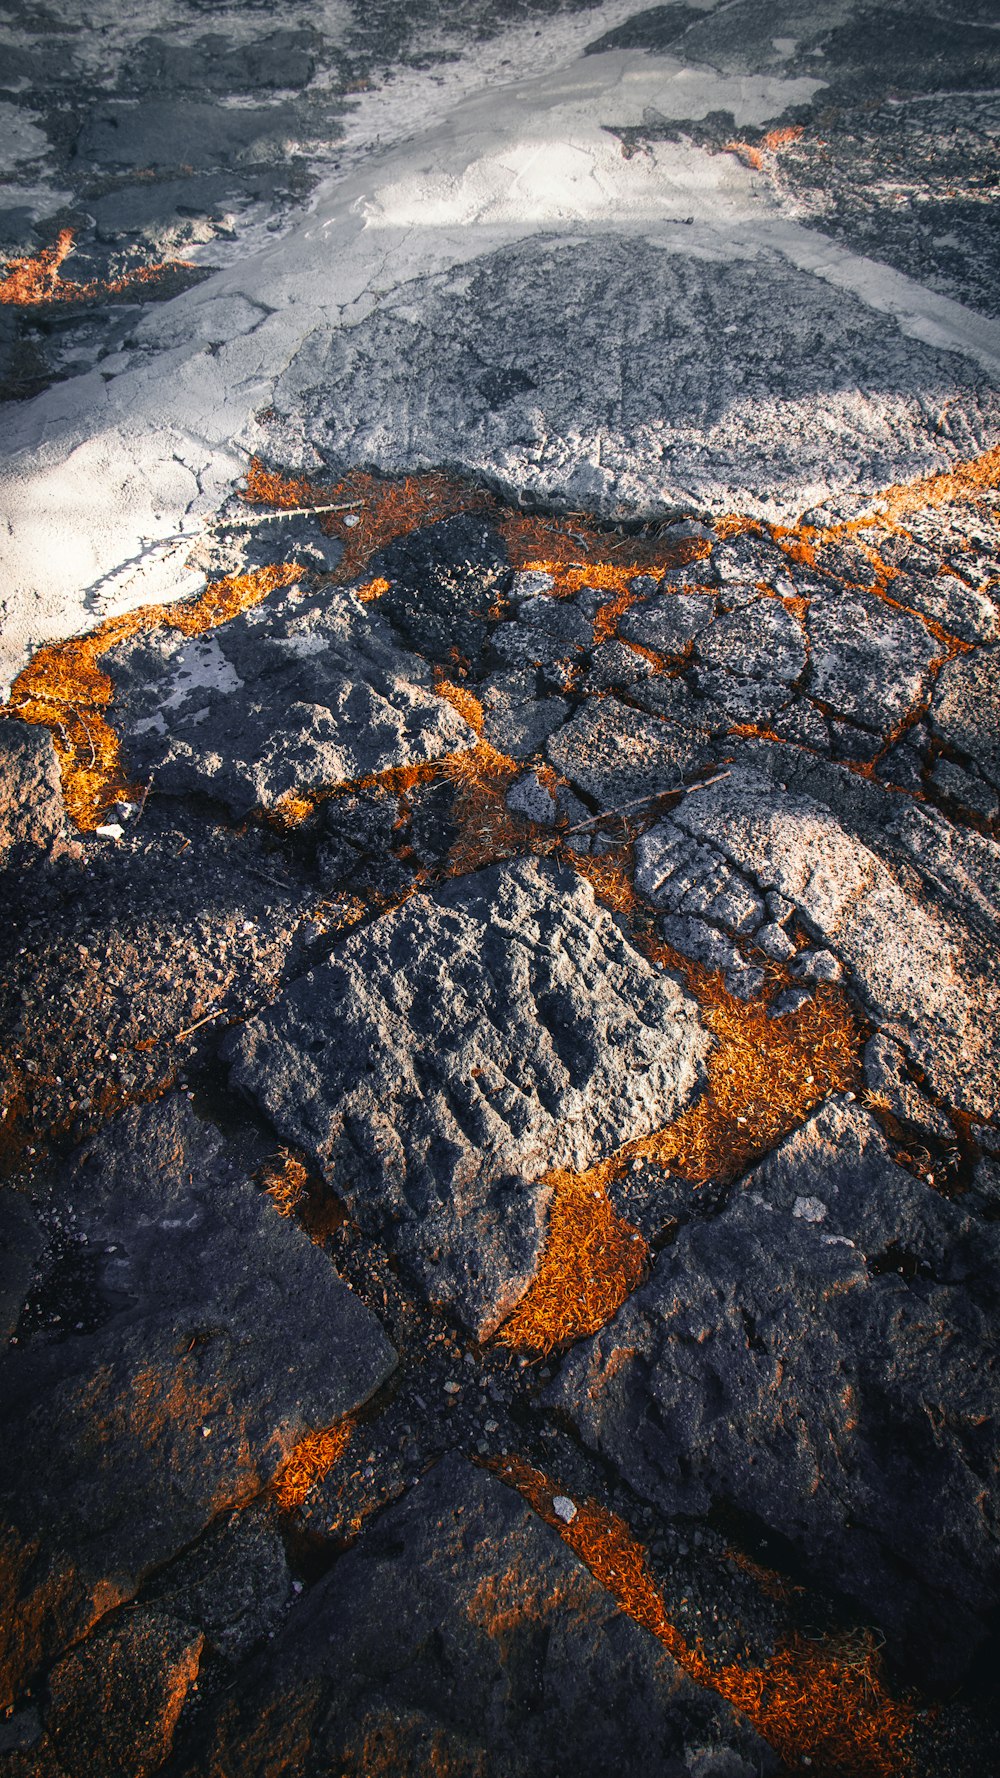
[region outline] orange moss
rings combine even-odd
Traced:
[[[353,1431],[353,1422],[345,1418],[332,1428],[307,1433],[295,1446],[274,1478],[272,1486],[279,1508],[286,1513],[294,1512],[302,1506],[313,1487],[323,1480],[346,1453]]]
[[[672,1622],[644,1551],[623,1520],[592,1501],[580,1502],[573,1522],[566,1526],[553,1511],[554,1487],[545,1475],[518,1459],[497,1459],[487,1465],[506,1483],[515,1487],[546,1522],[551,1525],[630,1616],[657,1637],[680,1667],[697,1683],[715,1691],[746,1716],[792,1771],[805,1770],[804,1761],[827,1778],[897,1778],[906,1770],[915,1710],[909,1699],[891,1696],[883,1680],[878,1652],[869,1633],[827,1637],[814,1642],[792,1632],[763,1666],[712,1663],[700,1642],[691,1645]]]
[[[318,484],[306,478],[289,478],[265,469],[258,458],[251,459],[242,496],[247,503],[271,505],[283,509],[336,504],[354,505],[356,513],[326,512],[319,518],[323,529],[342,540],[345,549],[333,578],[342,585],[359,578],[372,555],[417,529],[461,512],[491,506],[490,498],[484,492],[441,474],[423,474],[388,481],[357,470],[335,484]]]
[[[445,676],[442,668],[436,667],[433,675],[435,692],[452,706],[464,719],[477,736],[482,736],[484,721],[484,714],[481,702],[468,690],[456,685]]]
[[[259,1176],[259,1182],[270,1198],[281,1216],[291,1218],[295,1216],[306,1191],[308,1172],[302,1160],[286,1149],[280,1149],[275,1157],[266,1163]]]
[[[547,1353],[554,1346],[590,1335],[606,1324],[644,1279],[650,1251],[636,1229],[616,1213],[605,1184],[596,1168],[592,1173],[573,1174],[561,1169],[546,1177],[553,1190],[543,1259],[538,1274],[515,1310],[497,1334],[497,1342],[509,1347]]]
[[[68,813],[81,830],[93,829],[112,802],[138,794],[124,774],[119,738],[104,716],[114,697],[113,681],[97,664],[108,650],[141,632],[161,626],[173,627],[186,637],[196,637],[258,603],[277,587],[296,581],[304,570],[295,563],[261,568],[213,583],[197,598],[172,606],[152,605],[107,620],[89,634],[43,647],[15,679],[8,702],[0,713],[47,727],[52,735],[61,772],[64,799]]]
[[[192,261],[171,261],[130,269],[113,279],[76,282],[63,280],[59,269],[73,249],[74,232],[71,228],[60,232],[54,245],[33,256],[11,258],[0,273],[0,304],[20,306],[78,302],[124,293],[132,287],[156,281],[173,269],[191,269]]]

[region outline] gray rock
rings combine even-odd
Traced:
[[[220,1510],[248,1500],[268,1482],[293,1444],[309,1429],[330,1425],[368,1398],[392,1370],[396,1357],[377,1323],[295,1222],[279,1215],[269,1197],[247,1181],[217,1134],[178,1097],[124,1114],[73,1160],[59,1198],[91,1270],[99,1312],[85,1329],[54,1345],[38,1334],[8,1353],[3,1379],[6,1442],[0,1478],[4,1550],[4,1702],[16,1695],[39,1662],[88,1628],[111,1604],[133,1597],[144,1576],[188,1545]]]
[[[954,1141],[954,1132],[948,1120],[919,1089],[907,1072],[905,1055],[899,1046],[877,1032],[865,1045],[863,1061],[865,1083],[870,1093],[877,1095],[881,1105],[898,1119],[945,1141]]]
[[[27,862],[34,855],[43,854],[63,839],[66,830],[59,767],[51,735],[46,728],[12,719],[0,721],[0,867]]]
[[[812,668],[809,692],[837,713],[876,733],[887,733],[915,703],[925,688],[931,663],[940,656],[941,648],[920,620],[864,592],[834,593],[812,599],[807,618]]]
[[[904,824],[912,818],[874,786],[843,783],[854,776],[811,762],[801,777],[815,786],[816,796],[778,784],[756,765],[734,765],[728,777],[682,800],[670,820],[701,845],[709,844],[761,891],[776,890],[795,906],[805,927],[851,969],[855,986],[875,1023],[907,1048],[942,1094],[988,1117],[996,1101],[996,1064],[1000,1006],[994,973],[968,914],[984,922],[993,903],[978,891],[968,851],[963,864],[921,811],[912,837]],[[889,851],[887,830],[906,831],[907,870]],[[926,881],[913,880],[912,863],[917,845],[927,853]],[[842,803],[843,813],[819,799],[819,793]],[[854,795],[866,799],[848,815]],[[783,754],[775,769],[790,770]]]
[[[586,705],[547,742],[546,752],[550,762],[586,796],[592,797],[602,808],[616,808],[642,797],[650,798],[680,786],[682,774],[701,760],[704,749],[677,728],[626,706],[612,696]]]
[[[430,667],[398,646],[378,605],[359,603],[351,593],[292,588],[276,594],[202,638],[187,640],[166,626],[143,635],[104,658],[119,690],[112,717],[123,739],[131,769],[141,778],[154,777],[159,790],[176,794],[198,792],[220,798],[238,818],[257,806],[270,807],[295,790],[334,786],[405,764],[420,763],[475,743],[474,733],[452,706],[433,693]]]
[[[109,167],[148,168],[207,168],[245,158],[274,159],[288,135],[301,127],[301,117],[295,106],[225,107],[210,103],[147,96],[141,106],[113,100],[96,105],[77,138],[77,154],[82,160]]]
[[[710,595],[671,591],[661,592],[629,608],[618,622],[618,634],[624,640],[636,643],[667,655],[680,654],[711,622],[715,614],[715,601]]]
[[[793,683],[799,678],[806,664],[806,648],[801,626],[793,614],[776,598],[758,598],[755,602],[716,619],[698,638],[697,653],[708,664],[745,677]]]
[[[734,869],[719,848],[694,841],[672,818],[664,819],[639,837],[636,846],[635,887],[656,906],[677,914],[707,916],[732,931],[750,933],[763,922],[765,911],[763,899],[738,869]],[[695,802],[711,791],[698,791]]]
[[[619,687],[627,688],[652,675],[656,670],[655,664],[638,651],[619,641],[611,640],[602,644],[592,652],[590,665],[580,686],[587,693],[600,692]]]
[[[712,1771],[752,1778],[776,1769],[771,1751],[729,1706],[685,1677],[660,1642],[625,1615],[573,1553],[512,1489],[456,1456],[448,1456],[375,1524],[300,1606],[265,1659],[199,1730],[186,1778],[212,1770],[238,1770],[243,1778],[264,1778],[278,1746],[288,1778],[314,1778],[333,1771],[371,1771],[373,1758],[386,1756],[392,1772],[426,1772],[428,1749],[442,1769],[494,1778],[557,1778],[565,1772],[614,1772],[626,1778],[694,1778]]]
[[[625,231],[578,241],[528,239],[472,259],[460,282],[441,277],[404,310],[383,305],[357,324],[308,340],[276,384],[270,438],[283,461],[304,440],[324,461],[367,463],[393,473],[444,463],[534,499],[611,513],[656,510],[671,500],[732,510],[800,511],[814,488],[880,489],[890,474],[900,481],[942,466],[943,439],[925,408],[927,387],[954,389],[951,432],[961,426],[964,455],[988,446],[995,398],[985,381],[955,368],[955,357],[908,338],[851,292],[834,288],[770,250],[726,262],[661,248]],[[600,325],[594,326],[596,292],[600,293]]]
[[[430,1298],[450,1303],[480,1338],[492,1331],[519,1299],[534,1272],[543,1239],[548,1188],[540,1182],[552,1167],[584,1168],[628,1140],[668,1123],[700,1084],[707,1042],[693,1003],[673,979],[644,961],[579,877],[532,862],[488,869],[405,905],[344,943],[327,963],[291,985],[268,1013],[249,1024],[230,1049],[234,1080],[257,1101],[280,1130],[314,1156],[362,1226],[399,1253]]]
[[[773,959],[779,962],[785,962],[795,955],[795,947],[781,925],[772,921],[760,926],[755,934],[755,944]]]
[[[555,824],[557,812],[556,798],[550,789],[542,784],[535,773],[529,772],[518,779],[507,794],[506,804],[512,811],[544,825],[551,826]]]
[[[683,955],[694,959],[708,969],[723,971],[728,990],[740,999],[749,1000],[760,990],[764,981],[764,971],[748,961],[730,937],[702,920],[685,915],[664,914],[656,923],[663,939]]]
[[[204,1634],[209,1648],[234,1663],[274,1632],[282,1621],[293,1599],[293,1584],[284,1544],[273,1513],[250,1505],[213,1523],[199,1542],[157,1573],[142,1591],[142,1602],[179,1621],[197,1626]]]
[[[855,1107],[833,1101],[752,1173],[725,1211],[711,1222],[688,1225],[661,1255],[650,1280],[599,1335],[571,1354],[549,1395],[593,1447],[663,1512],[700,1514],[714,1507],[735,1509],[793,1541],[815,1575],[854,1599],[890,1633],[926,1679],[949,1684],[964,1669],[983,1640],[1000,1597],[1000,1563],[995,1536],[996,1495],[987,1479],[997,1458],[998,1376],[991,1330],[1000,1280],[998,1235],[893,1164],[876,1125]]]
[[[46,1725],[61,1771],[71,1778],[117,1778],[126,1771],[133,1778],[152,1778],[171,1751],[177,1721],[198,1674],[204,1639],[200,1631],[142,1607],[116,1615],[58,1663],[49,1678],[50,1701]]]
[[[570,704],[561,697],[538,695],[537,675],[532,672],[521,671],[491,676],[476,690],[484,712],[483,737],[499,751],[515,759],[524,759],[537,752],[549,736],[566,721],[570,711]]]
[[[930,775],[932,784],[946,798],[964,812],[980,816],[987,821],[993,821],[1000,812],[1000,798],[992,788],[964,770],[952,761],[940,756],[936,761]]]
[[[791,973],[803,981],[817,984],[823,982],[830,983],[842,980],[844,973],[843,966],[830,950],[822,949],[806,949],[797,953],[791,966]]]
[[[980,774],[996,789],[1000,790],[1000,647],[960,655],[945,665],[939,676],[929,714],[934,729],[945,740],[968,756]]]

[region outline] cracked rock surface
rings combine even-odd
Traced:
[[[979,0],[690,0],[303,0],[293,14],[211,0],[15,0],[0,32],[0,1317],[0,1778],[582,1778],[619,1772],[659,1778],[979,1778],[998,1770],[1000,1042],[1000,434],[995,203],[1000,39]]]

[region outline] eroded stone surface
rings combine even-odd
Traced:
[[[720,1698],[688,1680],[653,1636],[626,1617],[578,1559],[512,1489],[455,1457],[448,1457],[382,1519],[315,1590],[236,1698],[203,1728],[186,1774],[222,1768],[261,1778],[281,1748],[283,1770],[296,1778],[336,1770],[417,1772],[428,1762],[487,1778],[604,1770],[663,1778],[755,1778],[776,1768],[768,1748]]]
[[[305,1431],[331,1424],[371,1395],[393,1368],[395,1356],[376,1320],[340,1281],[320,1251],[246,1177],[217,1134],[197,1118],[180,1097],[126,1113],[76,1156],[51,1219],[53,1267],[40,1260],[34,1293],[66,1294],[76,1316],[62,1340],[26,1329],[5,1360],[2,1382],[8,1436],[3,1456],[5,1699],[13,1699],[42,1659],[136,1591],[143,1576],[191,1542],[215,1514],[258,1493]],[[57,1236],[66,1217],[73,1228],[70,1254]]]
[[[417,764],[475,743],[474,733],[449,703],[433,694],[430,666],[399,646],[377,608],[340,589],[309,590],[299,587],[274,595],[206,637],[186,641],[169,628],[146,634],[106,658],[120,697],[113,714],[132,770],[171,794],[199,792],[220,798],[237,816],[307,788],[326,788],[402,765]]]
[[[993,1230],[893,1164],[877,1126],[855,1107],[834,1101],[755,1170],[715,1221],[689,1224],[660,1256],[651,1279],[602,1333],[570,1357],[553,1392],[586,1440],[665,1512],[703,1513],[713,1506],[734,1508],[791,1540],[834,1587],[858,1600],[924,1669],[946,1681],[962,1671],[983,1639],[1000,1594],[1000,1560],[984,1480],[996,1457],[995,1418],[1000,1390],[989,1331],[1000,1284],[1000,1250]]]
[[[65,818],[57,759],[51,737],[46,730],[15,720],[0,722],[0,867],[25,863],[34,855],[43,854],[65,838]]]
[[[992,897],[975,888],[975,867],[928,818],[887,804],[874,787],[850,785],[848,774],[818,766],[800,768],[802,785],[795,788],[776,779],[786,762],[759,757],[762,764],[735,765],[724,779],[683,800],[670,823],[723,856],[761,890],[776,890],[797,908],[808,929],[848,967],[865,1006],[883,1029],[903,1043],[944,1095],[988,1116],[994,1106],[998,1002],[982,922]],[[892,844],[890,836],[901,822],[914,828],[909,845]],[[922,851],[927,862],[918,884],[911,873]]]
[[[272,1011],[249,1025],[232,1047],[234,1079],[259,1102],[280,1130],[314,1155],[359,1220],[402,1255],[430,1295],[455,1306],[467,1325],[485,1334],[511,1309],[535,1270],[543,1236],[547,1189],[538,1182],[553,1167],[583,1168],[628,1140],[668,1123],[699,1085],[708,1042],[688,994],[633,949],[581,879],[533,862],[485,870],[430,896],[412,900],[339,948],[327,964],[291,985]]]

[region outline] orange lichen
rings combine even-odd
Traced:
[[[273,1493],[282,1512],[291,1513],[300,1508],[313,1488],[324,1479],[346,1453],[353,1431],[351,1419],[344,1419],[333,1427],[308,1433],[295,1446],[278,1471],[272,1483]]]
[[[107,620],[89,634],[43,647],[14,681],[9,699],[0,713],[45,726],[53,735],[67,811],[81,830],[93,829],[112,802],[138,794],[124,773],[119,738],[104,716],[114,697],[113,679],[97,665],[104,653],[137,634],[160,626],[172,627],[187,637],[196,637],[263,600],[273,589],[298,579],[304,570],[296,563],[260,568],[213,583],[198,597],[172,605],[150,605]]]
[[[498,1459],[486,1466],[517,1490],[570,1547],[628,1615],[657,1637],[680,1667],[699,1684],[717,1692],[747,1717],[792,1771],[819,1770],[828,1778],[898,1778],[906,1769],[915,1713],[912,1703],[887,1691],[874,1638],[865,1632],[811,1640],[792,1631],[763,1665],[712,1663],[700,1641],[691,1644],[671,1621],[663,1595],[650,1569],[645,1550],[622,1519],[590,1500],[579,1504],[572,1524],[562,1523],[552,1503],[558,1491],[544,1474],[519,1459]]]
[[[341,1203],[323,1182],[310,1172],[302,1157],[286,1148],[282,1148],[266,1162],[257,1175],[258,1182],[271,1199],[280,1215],[297,1220],[315,1244],[322,1245],[345,1221],[346,1213]]]
[[[574,1174],[559,1169],[546,1177],[553,1190],[543,1261],[537,1276],[497,1336],[498,1342],[512,1348],[548,1352],[553,1347],[588,1335],[603,1327],[644,1279],[650,1253],[640,1234],[614,1210],[604,1182],[595,1173]]]
[[[33,256],[13,258],[7,261],[0,274],[0,304],[22,306],[80,302],[124,293],[134,286],[155,282],[172,270],[192,268],[192,262],[172,261],[128,269],[115,278],[74,282],[61,278],[60,268],[73,249],[74,230],[64,229],[59,234],[55,244]]]

